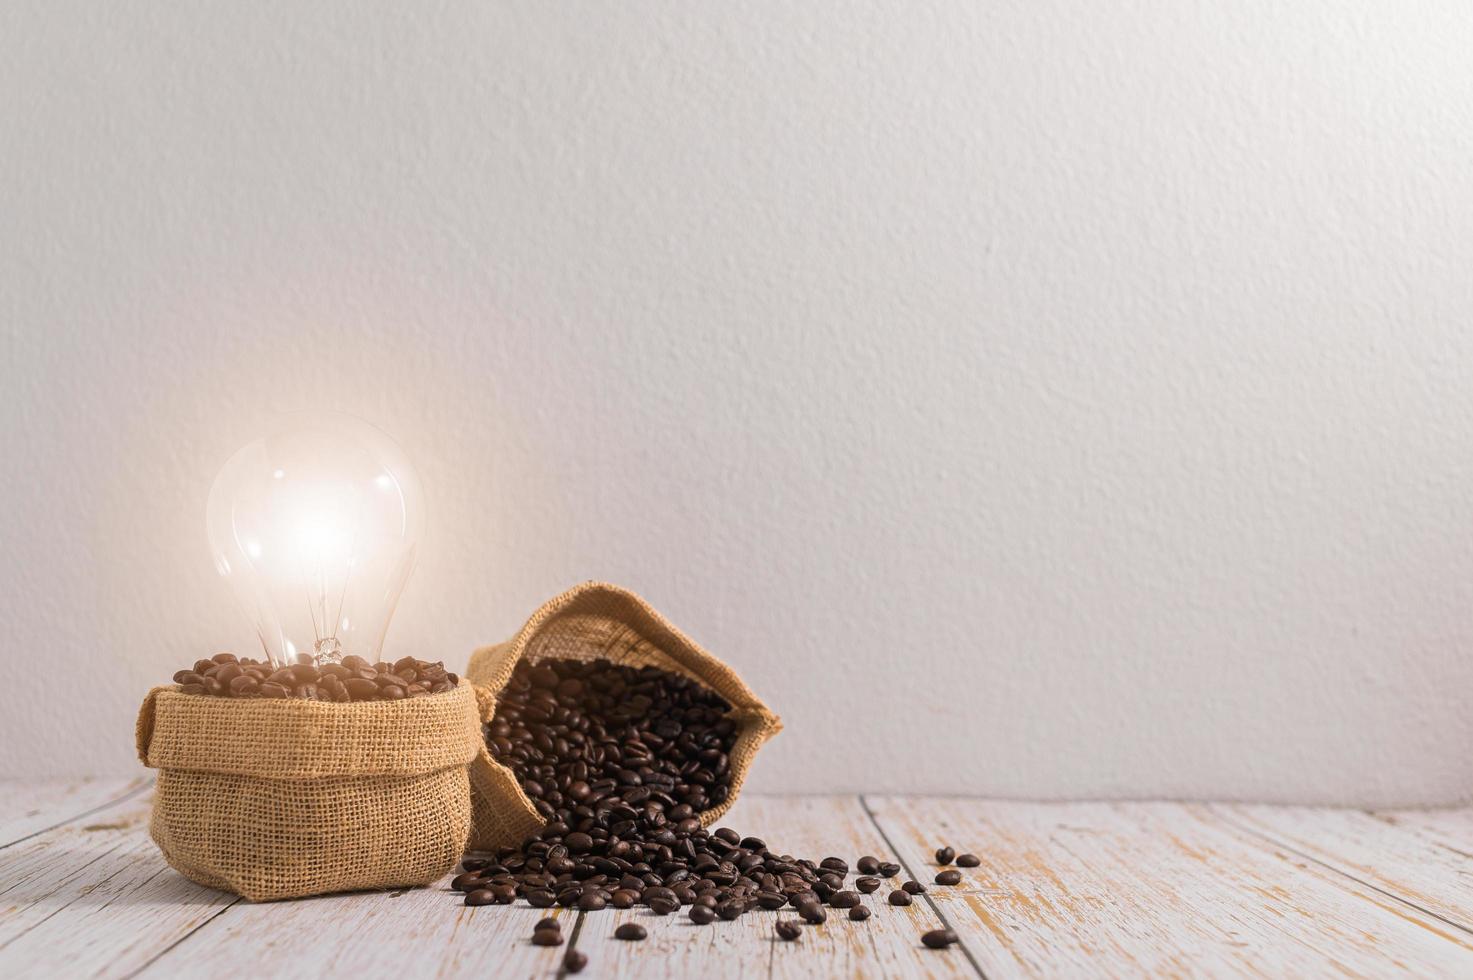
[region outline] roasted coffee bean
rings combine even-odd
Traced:
[[[909,906],[912,902],[912,898],[911,894],[903,890],[898,889],[891,892],[888,898],[889,904],[895,906]]]
[[[948,865],[954,860],[956,853],[953,848],[948,846],[938,849],[935,853],[935,862],[939,865]]]
[[[534,945],[543,946],[557,946],[562,944],[564,940],[560,930],[552,929],[537,929],[532,934],[531,941]]]
[[[956,859],[956,864],[960,867],[972,868],[980,866],[981,862],[979,857],[974,854],[968,853],[962,853]]]
[[[872,913],[868,907],[861,905],[857,905],[849,909],[848,918],[854,921],[862,921],[867,920]]]
[[[646,903],[651,912],[657,915],[666,915],[676,911],[681,907],[678,900],[673,897],[658,896],[652,899],[647,899]]]
[[[849,870],[848,863],[837,857],[826,857],[820,863],[819,867],[824,870],[834,872],[841,876],[847,874]]]
[[[466,871],[452,879],[451,886],[454,890],[465,892],[484,885],[485,880],[478,872]]]
[[[950,886],[959,884],[962,880],[962,876],[960,872],[955,870],[946,870],[937,874],[934,879],[936,884]]]
[[[608,904],[617,909],[626,909],[631,908],[636,904],[639,899],[639,893],[629,889],[621,889],[614,890]]]
[[[787,897],[778,892],[768,891],[762,891],[757,893],[756,900],[759,906],[764,909],[773,910],[783,907],[787,902]]]
[[[861,900],[859,893],[847,890],[842,890],[831,895],[828,901],[831,907],[842,909],[852,908],[860,904]]]
[[[936,949],[943,949],[957,942],[957,935],[951,929],[936,929],[924,933],[921,937],[922,943],[929,948]]]
[[[535,908],[547,908],[552,906],[555,902],[556,895],[551,891],[546,889],[531,889],[526,892],[525,897],[529,905]]]
[[[578,908],[582,911],[598,911],[604,909],[607,904],[607,900],[602,895],[596,892],[585,892],[578,901]]]
[[[711,907],[701,904],[692,905],[688,914],[689,919],[694,923],[703,925],[713,923],[717,917],[716,911]]]
[[[926,890],[924,885],[914,879],[905,881],[901,886],[903,890],[913,895],[923,894]]]
[[[534,931],[545,929],[549,929],[560,930],[561,926],[560,920],[556,917],[550,916],[540,919],[534,926]]]
[[[745,906],[742,902],[735,900],[729,900],[720,904],[716,907],[715,911],[720,918],[725,921],[734,921],[744,914],[746,910]]]
[[[360,677],[353,677],[344,682],[344,686],[353,700],[364,700],[377,698],[380,689],[373,681],[364,679]]]
[[[575,974],[581,972],[587,964],[588,960],[586,954],[576,950],[569,950],[563,958],[563,967],[567,972]]]
[[[814,902],[804,904],[797,909],[799,916],[807,922],[814,924],[821,924],[826,921],[826,912],[822,905]]]
[[[881,884],[881,879],[871,876],[863,876],[855,879],[854,884],[857,890],[864,894],[870,894],[877,890]]]
[[[898,875],[901,871],[901,867],[898,863],[885,862],[881,862],[878,867],[877,872],[880,877],[885,878],[892,878]]]
[[[799,923],[793,920],[780,920],[774,926],[776,934],[781,940],[788,941],[796,941],[801,937],[802,929]]]
[[[645,939],[647,935],[646,930],[638,923],[627,922],[617,927],[614,933],[614,937],[621,940],[632,941],[639,941]]]
[[[468,892],[464,900],[464,904],[468,906],[482,906],[494,904],[496,901],[496,896],[490,889],[484,888],[480,888]]]
[[[867,856],[860,857],[856,863],[856,870],[863,875],[874,875],[878,873],[880,865],[879,861],[875,856]]]

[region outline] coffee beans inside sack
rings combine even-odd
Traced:
[[[178,673],[176,685],[153,689],[141,708],[135,733],[140,760],[158,771],[150,831],[169,864],[192,880],[255,900],[283,899],[339,891],[421,885],[436,881],[455,866],[469,835],[471,810],[468,766],[483,749],[475,691],[440,665],[411,658],[373,665],[354,657],[337,664],[302,663],[282,669],[224,653]]]
[[[494,726],[499,698],[506,693],[509,705],[534,690],[533,671],[546,662],[603,662],[606,666],[659,672],[645,674],[639,683],[651,687],[631,694],[624,716],[610,721],[624,726],[636,718],[649,717],[640,748],[627,765],[575,779],[570,769],[542,788],[560,795],[556,799],[541,795],[537,779],[525,787],[515,771],[517,760],[490,741],[471,768],[473,803],[472,850],[514,847],[541,833],[569,790],[583,792],[576,784],[618,778],[619,769],[639,770],[641,750],[657,755],[684,737],[677,747],[683,752],[696,737],[704,741],[694,756],[682,756],[679,764],[700,767],[699,779],[656,770],[654,781],[627,806],[643,809],[653,800],[668,814],[684,807],[672,821],[691,820],[710,827],[736,800],[759,747],[781,729],[780,721],[730,667],[699,646],[632,592],[604,583],[586,583],[559,595],[537,610],[512,640],[474,652],[465,676],[476,686],[483,720]],[[700,721],[683,716],[662,718],[650,712],[659,700],[650,693],[663,674],[689,687],[671,686],[672,696],[714,698],[699,707]],[[567,668],[553,668],[570,687],[557,697],[578,705],[570,685],[589,682]],[[683,736],[674,729],[688,720],[705,727]],[[572,746],[587,733],[560,736],[549,729],[546,739],[562,738]],[[706,772],[708,762],[721,770]],[[585,757],[573,761],[590,766]]]

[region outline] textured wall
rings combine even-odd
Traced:
[[[215,469],[277,409],[339,406],[388,428],[419,464],[430,496],[432,536],[389,637],[392,650],[463,661],[474,644],[504,637],[544,598],[585,577],[626,583],[738,667],[789,722],[755,773],[763,790],[891,789],[1038,796],[1151,795],[1377,802],[1455,800],[1473,788],[1473,383],[1473,23],[1458,4],[1292,3],[499,4],[97,3],[15,0],[0,7],[0,383],[3,387],[0,766],[14,773],[132,772],[131,716],[145,688],[199,654],[250,642],[210,565],[201,514]]]

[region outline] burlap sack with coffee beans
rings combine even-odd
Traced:
[[[493,719],[498,695],[508,682],[518,661],[556,658],[587,660],[600,658],[635,667],[650,665],[692,678],[721,695],[733,706],[729,716],[737,725],[737,738],[729,758],[730,786],[727,800],[699,814],[703,824],[709,826],[733,806],[758,749],[782,729],[780,718],[763,704],[732,669],[691,640],[634,593],[608,583],[590,582],[574,587],[542,605],[511,640],[474,651],[465,677],[474,684],[483,722]],[[544,828],[545,822],[523,791],[512,771],[494,760],[484,743],[471,767],[472,825],[468,850],[491,850],[518,845]]]
[[[431,696],[393,701],[338,703],[292,699],[240,699],[180,693],[176,685],[156,688],[145,699],[136,725],[139,759],[158,771],[150,833],[170,865],[191,880],[260,901],[352,890],[422,885],[440,879],[461,856],[471,824],[468,765],[483,748],[474,689],[463,679],[456,689]]]

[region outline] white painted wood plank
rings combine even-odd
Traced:
[[[565,938],[571,934],[573,915],[565,910],[538,910],[525,905],[466,908],[461,894],[448,889],[449,875],[439,884],[426,888],[344,894],[263,904],[241,903],[161,956],[140,975],[144,977],[271,977],[275,978],[390,977],[554,977],[566,947],[535,947],[529,942],[533,923],[547,915],[563,916]]]
[[[1473,932],[1473,854],[1468,849],[1473,843],[1473,814],[1466,810],[1433,812],[1411,811],[1377,813],[1355,810],[1242,805],[1217,805],[1213,809],[1228,821],[1343,872]]]
[[[150,777],[143,775],[133,778],[43,781],[0,780],[0,849],[24,838],[73,819],[85,816],[97,809],[144,788],[152,782]]]
[[[191,883],[169,869],[146,833],[151,792],[25,840],[0,853],[0,976],[125,976],[220,912],[234,897]]]
[[[972,940],[988,977],[1078,975],[1314,976],[1337,972],[1359,975],[1473,975],[1473,937],[1331,870],[1309,862],[1227,824],[1207,807],[1169,804],[1039,804],[878,798],[870,800],[878,820],[907,861],[932,863],[934,849],[943,844],[980,855],[983,865],[967,872],[963,887],[931,886],[931,894],[959,931]]]
[[[698,926],[689,921],[684,911],[662,918],[642,909],[584,914],[577,947],[589,956],[588,975],[648,978],[683,976],[810,978],[816,975],[855,977],[977,977],[962,950],[929,950],[920,945],[919,936],[941,922],[925,902],[901,909],[884,904],[885,889],[865,898],[875,914],[865,922],[850,922],[842,910],[830,909],[826,924],[805,927],[801,940],[791,943],[775,940],[774,925],[779,918],[793,918],[791,911],[752,911],[737,921]],[[809,797],[789,798],[744,796],[723,823],[744,834],[762,837],[773,850],[816,859],[831,855],[842,857],[852,866],[865,853],[889,860],[888,847],[855,797]],[[631,920],[646,927],[650,936],[642,942],[626,942],[612,938],[618,925]]]

